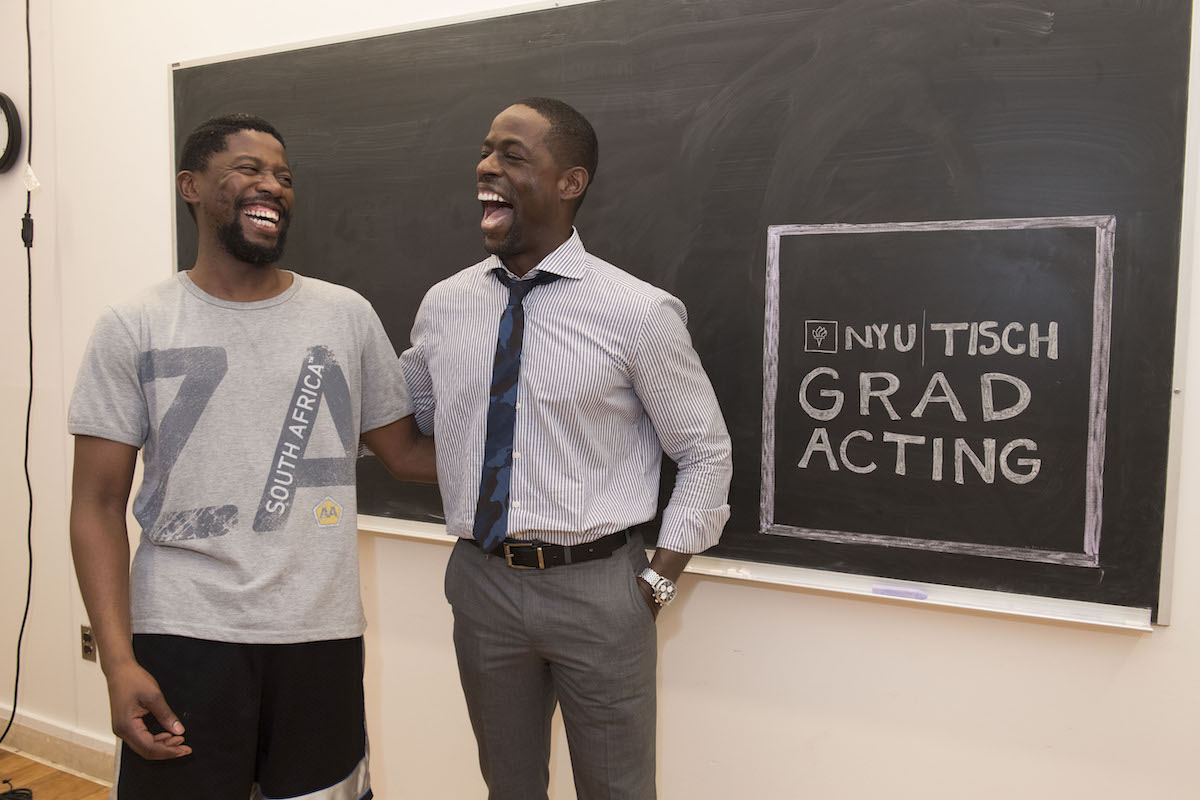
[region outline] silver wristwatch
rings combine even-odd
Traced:
[[[638,577],[643,580],[651,587],[654,600],[659,607],[663,607],[670,603],[676,596],[677,590],[674,582],[660,575],[650,567],[647,567],[640,572]]]

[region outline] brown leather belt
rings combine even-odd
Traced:
[[[556,545],[533,541],[506,539],[502,544],[502,550],[495,555],[503,555],[507,565],[515,569],[546,569],[556,566],[605,558],[609,556],[629,541],[629,530],[623,530],[592,541],[572,546]],[[478,548],[480,544],[474,538],[465,538],[461,539]]]

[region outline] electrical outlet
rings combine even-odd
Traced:
[[[95,642],[93,636],[91,626],[82,625],[81,628],[81,655],[84,660],[95,662],[97,658]]]

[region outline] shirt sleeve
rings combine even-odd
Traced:
[[[411,345],[400,357],[400,364],[411,398],[417,424],[422,433],[426,435],[433,435],[434,425],[435,399],[432,380],[428,367],[426,352],[428,333],[428,311],[427,306],[430,301],[428,293],[418,310],[411,333]]]
[[[693,347],[686,326],[686,311],[680,301],[668,295],[652,305],[642,324],[632,366],[633,386],[655,429],[665,453],[679,465],[672,496],[664,511],[658,546],[687,554],[699,553],[717,543],[729,514],[728,495],[732,474],[731,442],[713,388]]]
[[[94,436],[141,448],[149,434],[149,418],[146,399],[138,373],[140,346],[117,314],[109,307],[100,317],[89,340],[77,377],[68,412],[68,430],[71,434]]]
[[[364,432],[377,429],[413,413],[411,401],[392,345],[374,309],[364,300],[366,306],[367,328],[362,350],[362,409],[360,429]]]

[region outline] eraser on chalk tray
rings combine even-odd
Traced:
[[[910,599],[923,600],[927,599],[927,593],[921,590],[912,588],[880,586],[873,586],[871,592],[877,595]]]

